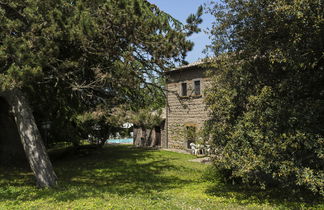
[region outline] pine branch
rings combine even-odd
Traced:
[[[10,17],[16,19],[18,19],[23,22],[26,26],[29,26],[29,23],[26,17],[25,17],[21,14],[14,8],[7,4],[2,2],[0,2],[0,7],[2,7],[6,12],[9,18]]]

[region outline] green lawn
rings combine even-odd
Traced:
[[[285,193],[274,193],[242,190],[222,184],[219,182],[213,183],[204,179],[208,165],[187,161],[194,158],[194,156],[165,151],[137,149],[129,146],[108,146],[102,149],[97,150],[85,156],[75,155],[70,155],[53,163],[59,179],[59,186],[54,189],[37,189],[34,185],[34,179],[30,172],[19,169],[10,169],[0,168],[0,209],[131,209],[258,209],[269,209],[278,208],[282,209],[319,208],[324,208],[324,204],[319,201],[311,203],[307,200],[299,201]]]

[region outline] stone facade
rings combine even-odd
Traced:
[[[204,90],[210,83],[210,79],[205,75],[207,70],[199,65],[190,65],[176,69],[167,73],[167,100],[166,135],[165,144],[161,144],[169,148],[186,149],[188,148],[190,142],[196,141],[198,139],[191,139],[194,137],[188,135],[190,129],[195,131],[193,132],[197,134],[202,127],[204,123],[208,118],[208,111],[204,102]],[[182,91],[186,92],[185,97]],[[199,87],[200,91],[196,91]],[[198,138],[196,134],[194,138]]]

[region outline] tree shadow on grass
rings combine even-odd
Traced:
[[[105,193],[123,195],[130,195],[134,194],[149,195],[152,193],[162,191],[190,183],[190,180],[185,180],[175,176],[170,176],[162,175],[163,172],[171,170],[179,171],[188,169],[182,166],[171,164],[172,158],[166,159],[154,153],[154,151],[123,146],[111,146],[94,151],[87,156],[83,157],[72,155],[53,162],[54,167],[59,179],[59,186],[52,189],[45,189],[41,190],[35,188],[32,174],[26,171],[14,170],[0,175],[0,183],[6,186],[0,186],[0,200],[16,200],[19,195],[19,201],[33,200],[43,198],[49,198],[59,201],[63,201],[74,200],[82,198],[102,196]],[[23,192],[19,191],[20,188],[24,188]]]
[[[315,196],[307,192],[293,192],[286,190],[275,188],[265,190],[255,187],[240,185],[236,185],[228,184],[223,182],[219,179],[215,184],[210,186],[206,191],[206,193],[213,196],[226,198],[226,200],[233,202],[233,198],[238,204],[246,206],[252,204],[269,204],[272,206],[276,206],[280,208],[298,209],[309,208],[319,205],[323,205],[324,200],[319,196]]]

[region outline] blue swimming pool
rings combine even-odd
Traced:
[[[133,144],[133,139],[131,138],[127,138],[129,139],[109,139],[105,142],[108,143],[124,144]]]

